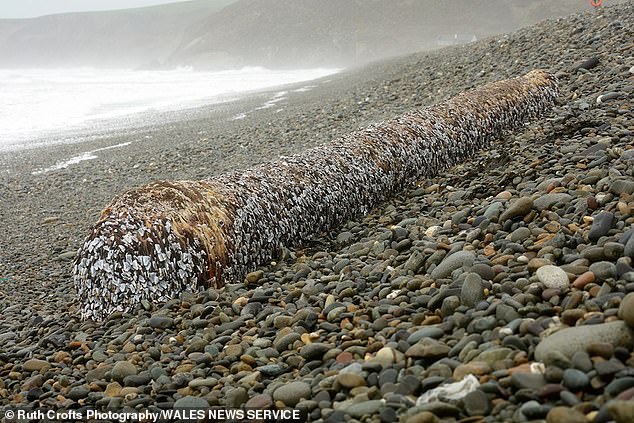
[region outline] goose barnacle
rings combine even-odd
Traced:
[[[183,291],[211,286],[220,287],[227,281],[239,282],[260,264],[270,261],[282,247],[292,247],[310,236],[335,227],[367,210],[422,178],[431,176],[463,160],[501,136],[505,130],[513,129],[552,107],[558,94],[556,78],[545,71],[537,70],[520,77],[489,84],[461,94],[445,102],[392,119],[349,134],[324,145],[278,161],[200,181],[158,181],[126,192],[116,197],[104,211],[77,255],[74,265],[74,281],[84,318],[103,319],[113,312],[130,310],[143,300],[158,302],[176,296]]]

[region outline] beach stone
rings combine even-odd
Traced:
[[[274,341],[273,346],[278,352],[282,352],[287,350],[294,342],[300,339],[300,334],[295,332],[291,332],[279,338]]]
[[[609,414],[616,423],[629,423],[634,422],[634,401],[626,401],[617,400],[608,402],[607,406]]]
[[[589,356],[598,356],[606,359],[610,359],[614,354],[614,348],[611,344],[603,342],[597,343],[592,343],[588,345],[586,349]]]
[[[261,270],[257,270],[247,274],[245,278],[246,282],[250,284],[254,284],[258,282],[264,275],[264,272]]]
[[[571,363],[574,368],[582,371],[583,372],[588,372],[592,370],[593,364],[590,358],[591,353],[584,351],[576,351],[571,358]],[[592,345],[599,345],[597,344],[589,344],[588,349],[589,351]]]
[[[570,357],[577,351],[585,351],[588,345],[593,343],[602,342],[610,343],[616,347],[632,348],[634,345],[634,339],[632,331],[622,320],[612,322],[593,325],[588,325],[564,328],[541,340],[535,350],[535,359],[542,362],[546,361],[549,353],[554,351]]]
[[[616,264],[606,261],[599,261],[590,265],[589,270],[595,275],[597,279],[601,280],[612,279],[617,277]]]
[[[173,407],[175,409],[207,409],[209,406],[209,402],[205,399],[200,397],[190,396],[184,396],[174,402]]]
[[[531,373],[525,373],[519,372],[511,374],[511,383],[515,388],[520,389],[529,389],[537,391],[543,388],[546,384],[546,380],[543,375],[539,374]]]
[[[597,66],[600,62],[599,58],[595,56],[588,58],[576,63],[573,67],[574,70],[585,69],[583,70],[588,70],[592,69]]]
[[[520,413],[528,419],[531,420],[543,418],[547,414],[548,410],[543,407],[538,401],[534,400],[530,400],[520,405]]]
[[[628,325],[634,329],[634,293],[629,293],[622,299],[620,305],[619,304],[618,317],[621,318]]]
[[[243,387],[239,387],[237,388],[233,388],[228,390],[225,395],[225,403],[227,407],[234,408],[238,408],[248,401],[249,397],[247,390]]]
[[[107,397],[118,397],[122,389],[122,386],[117,382],[110,382],[106,387],[104,394]]]
[[[435,414],[429,411],[422,411],[406,418],[404,423],[438,423],[439,421]]]
[[[634,388],[634,376],[628,376],[624,377],[615,379],[611,382],[605,387],[605,393],[613,397],[615,397],[624,391],[629,389]]]
[[[464,267],[472,266],[475,257],[474,253],[467,251],[459,251],[448,256],[432,271],[431,276],[434,279],[443,279],[449,277],[454,270]]]
[[[585,415],[579,411],[577,409],[563,406],[556,406],[549,411],[546,417],[546,423],[584,423],[588,422]]]
[[[490,367],[494,368],[495,363],[502,361],[509,357],[510,354],[512,354],[513,350],[509,348],[502,347],[498,348],[493,348],[482,352],[473,360],[487,363]]]
[[[153,315],[150,319],[148,323],[150,327],[155,328],[161,329],[174,328],[174,319],[170,317],[162,315]]]
[[[487,264],[481,263],[477,263],[479,264],[475,264],[469,268],[469,273],[474,273],[480,276],[484,280],[492,280],[495,278],[496,274],[495,270],[491,266]]]
[[[537,269],[536,274],[537,278],[548,288],[560,289],[563,290],[569,287],[569,280],[568,276],[565,271],[558,267],[553,265],[545,265]]]
[[[273,392],[273,398],[277,401],[282,401],[286,405],[293,408],[302,398],[307,399],[311,398],[311,388],[307,383],[299,381],[295,381],[281,386]]]
[[[398,377],[398,373],[396,369],[390,368],[386,369],[384,369],[379,375],[378,379],[379,387],[381,387],[384,385],[389,383],[392,384],[396,383]]]
[[[631,235],[628,240],[624,248],[624,252],[623,254],[625,257],[629,257],[634,259],[634,235]]]
[[[520,318],[520,314],[512,307],[508,305],[500,303],[496,307],[496,318],[500,321],[505,323],[509,323],[518,318]]]
[[[415,393],[420,387],[420,383],[419,379],[415,376],[411,375],[406,375],[400,379],[397,385],[396,393],[402,395],[411,395]]]
[[[51,364],[48,362],[44,360],[36,359],[28,359],[22,366],[25,371],[30,372],[36,371],[40,371],[46,368],[50,368]]]
[[[511,204],[507,210],[502,213],[499,220],[501,222],[518,217],[522,217],[528,214],[532,210],[533,206],[533,200],[529,197],[522,197],[517,200]]]
[[[569,203],[573,196],[565,193],[551,193],[542,195],[534,201],[534,206],[540,211],[544,210],[549,209],[554,205],[558,203]]]
[[[597,241],[601,237],[606,235],[613,226],[615,221],[615,216],[612,212],[601,211],[598,215],[594,217],[590,230],[588,234],[588,238],[592,241]]]
[[[405,353],[406,357],[419,358],[437,358],[442,357],[447,355],[451,348],[440,342],[430,338],[426,338],[411,346]]]
[[[120,361],[115,364],[111,370],[111,376],[114,381],[121,382],[128,376],[132,375],[136,375],[138,372],[136,366],[128,361]]]
[[[572,285],[573,287],[578,289],[582,289],[587,285],[590,283],[594,282],[596,278],[593,272],[589,271],[587,271],[580,275],[576,278]]]
[[[527,239],[531,236],[531,231],[529,228],[525,227],[520,227],[511,233],[510,238],[512,242],[521,242]]]
[[[385,406],[384,400],[369,400],[354,404],[353,404],[343,409],[344,412],[355,418],[360,418],[364,416],[369,416],[374,414],[378,412],[381,408]]]
[[[606,259],[612,261],[616,261],[619,257],[623,256],[624,250],[624,245],[618,242],[606,242],[603,247],[604,253]]]
[[[268,409],[272,408],[274,404],[273,400],[271,396],[267,394],[258,394],[248,400],[245,404],[245,408],[250,409],[248,408],[255,409]]]
[[[415,273],[422,267],[425,261],[425,257],[419,251],[414,251],[414,252],[405,263],[402,267],[406,270],[409,270]]]
[[[572,391],[576,391],[585,389],[589,384],[590,380],[586,373],[576,369],[569,368],[564,370],[563,379],[564,386],[565,386]]]
[[[337,376],[337,380],[341,386],[350,389],[361,386],[365,386],[366,384],[364,377],[359,374],[348,372],[343,373],[339,373]]]
[[[466,413],[470,416],[484,416],[488,415],[491,409],[490,402],[488,396],[481,389],[477,389],[467,394],[463,399],[462,399]]]
[[[412,345],[424,338],[431,338],[438,339],[442,337],[445,332],[441,328],[433,326],[423,327],[423,328],[419,329],[413,333],[407,338],[407,342]]]
[[[311,343],[304,346],[300,349],[300,355],[307,360],[321,360],[325,353],[332,349],[332,347],[328,345],[321,343]]]
[[[378,363],[383,367],[388,367],[397,361],[398,357],[397,351],[390,347],[382,347],[376,354],[373,360]]]
[[[388,407],[384,407],[380,409],[379,415],[381,422],[382,423],[390,423],[395,422],[398,420],[398,416],[396,412],[393,408]]]
[[[610,191],[617,195],[623,196],[624,195],[632,195],[634,192],[634,181],[625,179],[618,179],[613,181],[610,185]]]
[[[482,279],[480,275],[476,273],[468,273],[465,279],[461,289],[461,294],[460,296],[461,304],[469,307],[473,307],[484,299],[484,287]]]

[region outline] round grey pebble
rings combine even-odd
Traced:
[[[487,396],[482,390],[476,389],[466,395],[463,399],[464,408],[466,412],[470,416],[484,416],[489,414],[491,408],[490,406],[490,402]]]
[[[150,318],[148,323],[150,327],[154,328],[163,329],[172,328],[174,325],[174,319],[167,316],[159,315],[154,315]]]
[[[296,381],[281,386],[273,392],[273,398],[277,401],[282,401],[286,406],[293,407],[303,398],[308,400],[311,396],[311,388],[306,382]]]
[[[128,376],[133,375],[137,375],[138,371],[135,365],[127,361],[120,361],[115,364],[111,370],[111,375],[112,379],[116,381],[121,382]]]
[[[600,261],[590,265],[589,270],[593,272],[598,280],[605,280],[609,279],[616,278],[617,273],[615,264],[607,261]]]
[[[328,345],[321,343],[311,343],[304,346],[300,349],[300,355],[307,360],[321,360],[324,354],[329,351],[332,347]]]
[[[589,385],[590,380],[587,374],[582,371],[575,369],[569,368],[564,371],[563,378],[563,382],[566,387],[573,392],[585,389]]]
[[[545,265],[536,270],[536,274],[537,278],[548,288],[560,289],[562,290],[568,288],[569,284],[569,280],[568,276],[565,271],[558,267],[553,265]]]
[[[209,407],[208,401],[203,398],[199,397],[189,396],[185,396],[175,401],[173,408],[178,409],[205,409]]]

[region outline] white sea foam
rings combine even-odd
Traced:
[[[108,127],[110,122],[119,126],[140,114],[179,110],[226,101],[248,92],[285,84],[311,80],[337,72],[337,69],[271,70],[255,67],[238,70],[215,72],[200,72],[189,69],[179,69],[168,71],[140,71],[88,69],[0,69],[0,149],[11,149],[10,145],[42,143],[42,139],[61,132],[70,133],[74,131]],[[261,107],[271,107],[284,98],[285,92],[275,97]]]
[[[82,153],[82,154],[63,161],[59,162],[52,166],[43,169],[37,170],[32,172],[33,175],[38,175],[53,171],[67,168],[71,165],[79,163],[83,161],[96,159],[98,157],[95,153],[116,148],[119,148],[127,146],[131,144],[131,142],[122,143],[110,146],[96,149],[86,152]]]

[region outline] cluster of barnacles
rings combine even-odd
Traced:
[[[459,95],[447,101],[425,109],[415,111],[352,133],[322,146],[249,169],[201,181],[156,182],[130,191],[114,199],[79,250],[74,267],[74,278],[84,318],[103,319],[113,312],[130,310],[142,300],[162,302],[184,291],[209,286],[221,287],[227,281],[240,281],[250,271],[272,259],[282,247],[290,247],[363,213],[421,178],[433,175],[460,162],[512,129],[537,116],[552,107],[558,94],[556,79],[549,73],[539,70],[517,78],[496,82]]]

